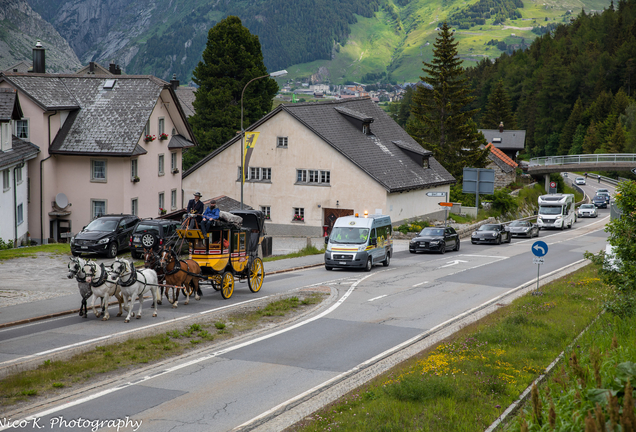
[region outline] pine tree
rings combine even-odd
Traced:
[[[504,89],[503,81],[499,80],[495,87],[489,95],[485,113],[481,116],[481,126],[486,129],[495,129],[499,127],[500,123],[503,123],[505,129],[515,129],[514,117],[510,107],[509,97]]]
[[[258,36],[252,35],[237,16],[230,16],[222,20],[209,30],[207,45],[202,55],[202,59],[193,72],[193,81],[199,86],[194,103],[195,114],[189,119],[199,145],[184,154],[184,170],[188,168],[212,151],[231,139],[241,128],[241,94],[245,86],[250,80],[267,74]],[[244,124],[245,128],[262,117],[271,110],[273,98],[278,90],[277,82],[270,78],[262,78],[251,83],[245,91],[243,98]]]
[[[471,120],[478,110],[466,110],[467,105],[474,99],[470,94],[461,60],[457,56],[457,44],[446,22],[444,23],[434,45],[432,63],[423,63],[426,77],[420,77],[422,81],[432,86],[432,90],[422,85],[417,87],[411,108],[412,116],[407,125],[407,132],[425,148],[433,152],[433,156],[458,180],[463,176],[463,167],[484,167],[488,154],[488,150],[480,149],[480,145],[485,144],[485,139],[477,130],[476,124]]]
[[[560,142],[557,154],[560,155],[566,155],[569,153],[576,130],[581,121],[581,117],[583,112],[583,106],[580,96],[576,102],[568,119],[561,132]]]

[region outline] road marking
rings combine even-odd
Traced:
[[[454,260],[449,262],[445,265],[439,267],[439,268],[443,268],[452,266],[456,265],[460,263],[465,263],[469,261],[458,260]]]
[[[386,295],[382,295],[368,300],[369,302],[382,298],[388,296]]]
[[[426,283],[428,283],[428,281],[424,281],[424,282],[419,283],[412,286],[413,287],[417,287],[422,285]]]
[[[164,370],[158,373],[155,373],[136,379],[132,382],[127,382],[109,389],[104,390],[92,395],[74,400],[29,416],[23,419],[29,421],[49,415],[65,409],[70,408],[115,392],[119,390],[143,383],[147,381],[202,362],[236,350],[262,341],[287,332],[317,320],[329,314],[339,307],[352,293],[359,284],[370,277],[385,272],[396,270],[396,268],[393,268],[374,272],[358,279],[336,303],[326,310],[315,316],[291,326],[257,338],[214,352]],[[0,431],[5,430],[12,425],[0,426]]]
[[[564,230],[557,232],[553,234],[544,235],[536,238],[539,239],[543,239],[557,235],[566,234],[566,233],[586,228],[599,223],[603,222],[610,217],[609,215],[601,219],[593,222],[584,226],[573,228],[568,230]],[[517,245],[535,241],[537,241],[532,239],[527,239],[520,241],[516,242],[512,245]],[[547,243],[550,244],[555,244],[553,243]],[[586,233],[585,235],[590,233]]]

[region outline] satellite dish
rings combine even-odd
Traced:
[[[58,193],[55,198],[55,202],[57,206],[61,209],[62,209],[66,208],[69,204],[69,202],[67,196],[63,193]]]

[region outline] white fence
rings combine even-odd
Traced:
[[[632,162],[636,162],[636,154],[589,154],[585,155],[548,156],[529,159],[529,165],[532,166],[564,165],[573,164],[596,163],[598,164],[603,163]]]

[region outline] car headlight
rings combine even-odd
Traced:
[[[104,238],[100,240],[96,243],[99,244],[105,244],[109,242],[109,238]]]
[[[434,240],[430,242],[430,245],[437,245],[441,242],[438,240]]]
[[[556,216],[556,220],[558,220],[562,218],[562,216],[560,215],[558,216]]]
[[[472,235],[472,237],[476,237],[478,235],[477,232],[473,232]]]
[[[365,250],[366,249],[366,245],[362,245],[364,246],[359,246],[358,248],[358,252],[361,252]]]
[[[75,236],[73,236],[72,238],[71,236],[70,243],[70,244],[74,244],[75,240]]]

